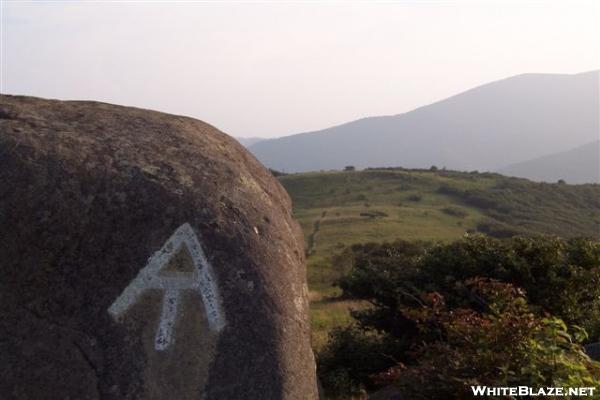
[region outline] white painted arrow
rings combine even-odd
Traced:
[[[226,323],[217,284],[213,270],[205,255],[197,236],[188,222],[179,227],[165,243],[162,248],[151,257],[146,265],[131,282],[107,310],[113,318],[117,319],[125,313],[139,298],[148,289],[160,289],[164,291],[162,308],[160,320],[155,339],[155,349],[159,351],[165,350],[174,340],[177,312],[182,290],[193,290],[200,293],[204,306],[210,330],[220,332]],[[160,271],[166,267],[171,259],[185,244],[193,262],[194,272],[185,274],[179,273],[178,276],[159,276]]]

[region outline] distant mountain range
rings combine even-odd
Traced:
[[[599,86],[600,70],[572,75],[560,74],[524,74],[483,85],[435,103],[398,115],[365,118],[323,130],[264,140],[249,146],[249,150],[268,167],[288,172],[340,169],[347,165],[353,165],[358,168],[392,166],[423,168],[433,165],[459,170],[498,171],[507,166],[571,149],[599,139]],[[561,170],[555,176],[574,181],[580,172],[570,170],[570,179]],[[511,166],[504,171],[513,171]]]
[[[235,137],[235,139],[243,145],[243,146],[248,147],[255,144],[265,140],[265,138],[253,137],[245,138],[239,137]]]
[[[571,150],[541,157],[531,160],[511,165],[497,171],[504,175],[522,177],[536,181],[555,182],[560,179],[572,184],[585,183],[600,183],[600,141],[595,141]]]

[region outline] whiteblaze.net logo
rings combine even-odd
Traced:
[[[579,387],[573,388],[553,387],[535,388],[524,386],[510,387],[471,386],[474,397],[485,396],[528,396],[532,397],[553,396],[557,397],[574,396],[586,397],[593,396],[596,388],[594,387]]]

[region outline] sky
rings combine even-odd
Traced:
[[[200,119],[235,137],[275,137],[321,129],[368,116],[400,114],[479,85],[523,73],[577,73],[600,68],[600,1],[483,1],[309,2],[83,1],[32,1],[0,0],[1,20],[0,92],[70,100],[94,100],[158,110]]]

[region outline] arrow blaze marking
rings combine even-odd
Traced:
[[[146,265],[131,282],[107,310],[115,320],[121,317],[139,298],[146,290],[153,289],[163,290],[163,299],[161,315],[155,338],[155,349],[159,351],[165,350],[174,341],[175,327],[177,320],[177,313],[182,290],[193,290],[201,294],[210,330],[220,332],[226,324],[224,313],[221,304],[221,300],[211,264],[207,260],[201,245],[196,234],[188,222],[179,227],[165,243],[162,248],[151,256]],[[172,258],[181,250],[182,246],[186,246],[192,260],[194,269],[192,273],[177,273],[177,276],[164,276],[158,275],[169,263]]]

